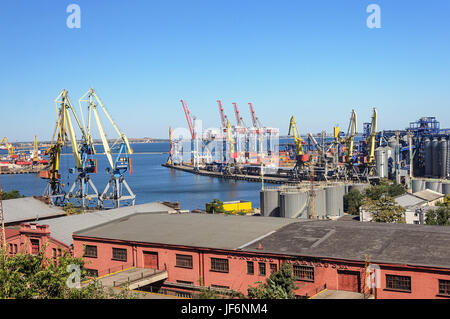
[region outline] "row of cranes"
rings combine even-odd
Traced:
[[[294,116],[291,117],[289,126],[288,135],[293,137],[295,149],[295,166],[289,173],[291,179],[298,180],[305,180],[310,179],[312,173],[315,180],[327,180],[331,179],[340,180],[345,180],[368,181],[378,178],[375,162],[375,147],[376,143],[375,139],[377,130],[377,109],[373,108],[371,122],[363,123],[364,131],[368,134],[363,134],[363,138],[356,141],[357,133],[357,116],[355,110],[351,112],[349,124],[346,134],[340,131],[338,126],[333,127],[333,135],[330,139],[324,131],[318,135],[319,141],[311,133],[307,133],[305,140],[300,136],[296,121]]]
[[[378,178],[375,162],[375,154],[377,127],[377,111],[374,107],[371,121],[363,124],[364,130],[362,140],[357,133],[357,116],[355,110],[352,110],[348,128],[346,133],[340,132],[338,126],[333,127],[333,135],[330,139],[325,132],[319,134],[318,139],[311,133],[301,136],[294,116],[290,117],[288,136],[293,139],[294,153],[294,167],[287,167],[281,163],[279,138],[279,129],[262,126],[257,117],[252,102],[248,103],[252,123],[251,127],[246,125],[236,102],[232,103],[235,115],[235,125],[231,126],[230,121],[226,115],[221,100],[217,100],[221,123],[221,130],[200,132],[196,128],[196,118],[192,117],[185,101],[180,100],[189,126],[190,139],[188,147],[182,147],[183,138],[174,138],[170,133],[171,147],[168,163],[176,165],[181,164],[193,165],[195,170],[203,169],[217,171],[227,174],[261,174],[261,168],[270,166],[276,168],[275,174],[288,175],[291,180],[311,180],[312,171],[315,180],[347,180],[368,181]],[[189,154],[183,158],[179,155],[183,152]],[[207,147],[215,142],[215,148]]]
[[[243,169],[252,166],[260,165],[263,163],[268,165],[278,162],[278,145],[273,141],[278,141],[279,130],[274,128],[266,127],[262,126],[256,114],[252,103],[248,103],[253,125],[248,128],[240,112],[237,102],[232,103],[235,115],[236,125],[231,125],[230,121],[226,114],[221,100],[217,100],[218,107],[221,123],[221,127],[202,131],[198,121],[196,117],[192,117],[186,102],[181,100],[182,107],[185,114],[189,130],[189,141],[184,137],[177,137],[173,138],[173,132],[170,131],[171,149],[168,161],[169,164],[184,164],[193,165],[195,171],[201,168],[212,171],[218,171],[224,174],[230,174],[243,173]]]
[[[133,151],[125,134],[121,132],[94,90],[92,88],[79,99],[80,118],[75,110],[68,95],[68,91],[64,89],[54,101],[56,114],[56,123],[49,148],[43,152],[49,156],[49,165],[48,169],[40,172],[40,177],[48,180],[43,196],[49,198],[52,204],[62,206],[68,201],[76,201],[83,209],[93,205],[99,208],[105,208],[105,201],[110,201],[113,207],[120,207],[122,203],[134,205],[135,196],[125,179],[125,174],[128,170],[132,174],[132,160],[129,156]],[[97,173],[97,153],[91,133],[93,118],[94,118],[102,144],[109,166],[105,171],[110,175],[107,185],[100,195],[90,175]],[[63,147],[68,145],[70,141],[75,167],[69,168],[69,174],[77,176],[67,193],[61,178],[61,158]],[[99,113],[99,109],[101,109],[119,137],[110,146]],[[88,116],[86,125],[83,108],[87,109]],[[77,140],[75,126],[81,134],[81,139]],[[75,121],[76,127],[73,123],[72,116]],[[114,160],[112,154],[117,155]]]

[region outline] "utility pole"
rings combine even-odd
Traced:
[[[400,156],[399,151],[400,153],[399,144],[399,137],[400,133],[398,130],[395,132],[396,140],[396,160],[395,164],[396,176],[396,183],[399,184],[400,184],[400,173],[399,169],[400,163]]]
[[[314,158],[315,157],[311,156],[310,167],[310,189],[309,193],[310,197],[309,212],[309,219],[311,219],[315,218],[315,195],[316,197],[314,186],[315,175],[314,172]]]
[[[409,186],[412,190],[413,169],[413,160],[412,143],[412,133],[410,132],[408,132],[409,151],[409,166],[410,164],[409,177],[410,181]]]
[[[1,178],[0,180],[0,215],[1,221],[2,239],[2,246],[5,250],[6,248],[6,241],[5,230],[4,217],[4,213],[2,201],[2,193]]]

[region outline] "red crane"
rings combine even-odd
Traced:
[[[241,125],[242,123],[242,118],[240,116],[239,110],[237,106],[237,103],[235,102],[231,103],[233,104],[235,112],[237,124],[237,126],[243,126]]]
[[[259,123],[257,116],[256,118],[255,112],[253,106],[251,102],[248,103],[249,105],[252,118],[253,126],[256,128],[258,128],[259,124],[258,121]]]
[[[195,133],[194,131],[192,119],[188,108],[184,100],[181,100],[182,105],[186,116],[187,121],[191,135],[192,139],[195,139]]]
[[[227,125],[227,117],[224,113],[224,111],[221,100],[217,100],[218,106],[219,106],[219,110],[221,118],[222,126],[224,129]]]

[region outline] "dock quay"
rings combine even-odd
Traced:
[[[261,175],[249,175],[237,174],[225,175],[220,172],[209,171],[202,169],[195,171],[193,167],[184,165],[174,165],[163,163],[162,166],[187,172],[194,174],[205,176],[227,179],[242,180],[252,182],[257,182],[261,183]],[[263,180],[264,178],[264,183],[277,184],[297,184],[300,182],[293,180],[289,179],[289,177],[269,175],[264,175]]]
[[[42,169],[42,167],[28,168],[15,168],[1,167],[0,165],[0,174],[35,174],[39,173]]]

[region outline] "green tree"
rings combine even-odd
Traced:
[[[223,202],[218,199],[213,199],[213,201],[212,202],[207,204],[206,208],[206,212],[209,213],[226,213],[226,212],[223,208]]]
[[[380,197],[380,199],[374,200],[370,198],[364,198],[363,201],[362,209],[369,212],[373,213],[373,220],[377,222],[394,223],[405,223],[404,213],[406,210],[401,206],[397,204],[393,198],[385,194]]]
[[[19,191],[17,190],[11,190],[13,191],[6,192],[2,192],[2,200],[16,199],[17,198],[25,197],[24,195],[20,195]]]
[[[450,207],[448,206],[440,206],[439,208],[432,210],[431,210],[426,213],[425,223],[428,224],[433,225],[450,226]]]
[[[82,213],[82,210],[74,204],[69,202],[67,202],[63,207],[63,209],[66,213],[68,215],[73,215]]]
[[[4,248],[0,248],[0,298],[35,299],[44,299],[95,298],[125,298],[130,297],[128,291],[117,294],[111,290],[109,291],[104,290],[100,283],[96,281],[84,285],[80,288],[70,288],[67,284],[67,280],[71,274],[67,270],[67,265],[79,265],[81,272],[81,280],[86,279],[86,272],[83,259],[72,257],[68,252],[59,257],[55,260],[45,257],[46,244],[36,255],[32,255],[24,253],[19,253],[14,256],[9,256]]]
[[[293,266],[288,263],[283,263],[279,271],[272,273],[269,278],[267,278],[265,283],[259,282],[257,286],[248,288],[248,298],[253,299],[291,299],[295,298],[295,294],[294,290],[296,289],[295,282],[295,278],[293,272]]]
[[[363,195],[361,194],[359,190],[355,189],[351,189],[344,197],[344,206],[346,207],[346,211],[350,214],[354,215],[358,215],[359,214],[359,210],[362,204]]]
[[[389,183],[389,182],[382,179],[379,185],[376,185],[372,186],[364,191],[364,197],[367,198],[374,200],[379,200],[383,197],[381,196],[387,195],[391,197],[396,197],[401,195],[405,193],[406,191],[404,187],[400,184],[394,183]]]

